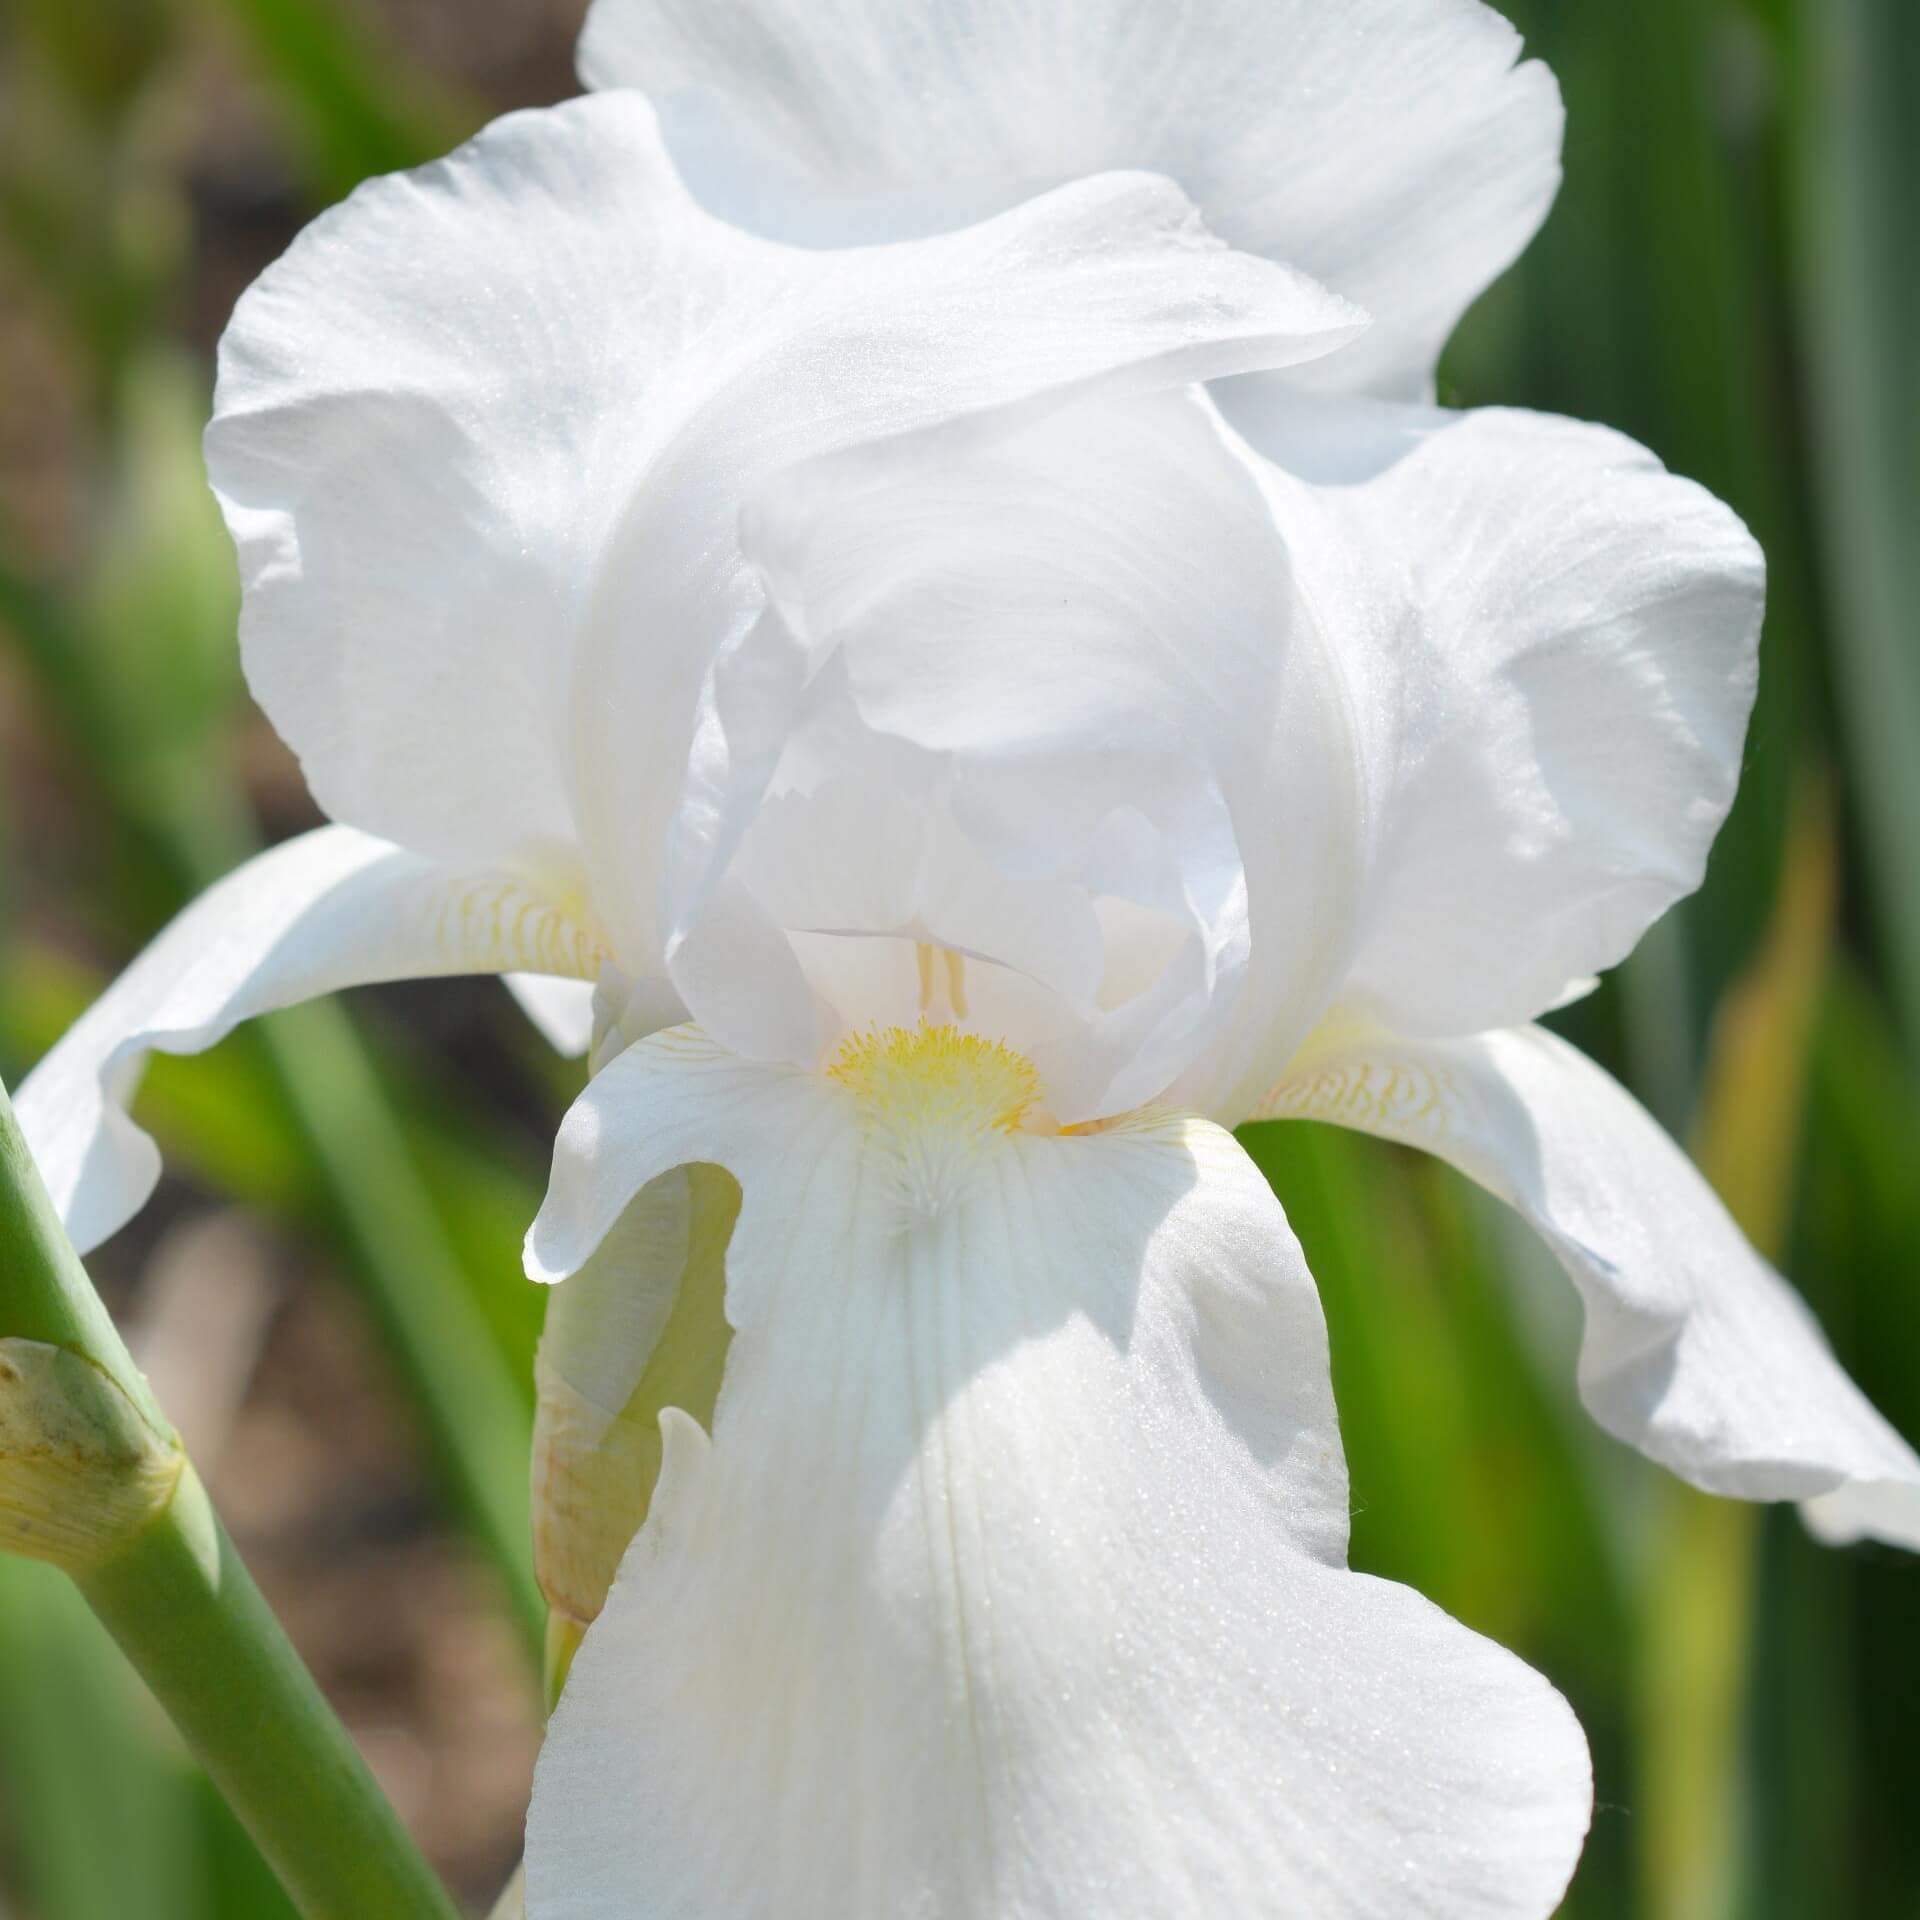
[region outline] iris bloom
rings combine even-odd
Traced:
[[[1605,1427],[1706,1489],[1802,1502],[1823,1533],[1920,1541],[1920,1465],[1845,1379],[1802,1305],[1628,1094],[1533,1020],[1623,955],[1699,875],[1733,791],[1755,668],[1761,559],[1729,512],[1613,433],[1531,414],[1433,409],[1433,356],[1463,307],[1532,233],[1557,181],[1558,95],[1499,20],[1468,0],[1035,5],[599,0],[582,53],[596,96],[501,121],[443,164],[368,185],[313,226],[243,300],[225,342],[208,461],[242,557],[247,673],[335,824],[260,857],[188,909],[40,1067],[19,1104],[74,1233],[94,1243],[141,1204],[158,1162],[124,1110],[147,1050],[193,1051],[264,1009],[366,980],[503,971],[551,1030],[594,1041],[595,1075],[562,1128],[528,1271],[562,1286],[543,1362],[542,1574],[584,1637],[536,1780],[527,1869],[533,1918],[1174,1914],[1545,1916],[1571,1873],[1590,1807],[1585,1743],[1550,1686],[1407,1590],[1346,1571],[1347,1490],[1316,1292],[1280,1209],[1226,1128],[1255,1114],[1310,1114],[1429,1148],[1515,1205],[1549,1241],[1586,1303],[1580,1388]]]

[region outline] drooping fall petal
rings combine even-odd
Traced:
[[[1832,1539],[1869,1536],[1920,1549],[1920,1462],[1848,1379],[1799,1295],[1752,1250],[1696,1168],[1629,1094],[1583,1055],[1542,1029],[1527,1028],[1435,1043],[1362,1035],[1311,1046],[1270,1105],[1274,1115],[1333,1121],[1439,1154],[1514,1207],[1539,1231],[1578,1287],[1586,1313],[1578,1376],[1587,1407],[1607,1430],[1707,1491],[1753,1499],[1810,1501],[1809,1519]]]
[[[1276,1202],[1231,1137],[1198,1120],[1151,1116],[1094,1134],[1037,1136],[1016,1125],[1032,1076],[1007,1050],[935,1027],[851,1042],[829,1076],[746,1065],[684,1028],[641,1042],[600,1074],[562,1128],[552,1192],[530,1239],[532,1271],[557,1278],[587,1259],[641,1184],[687,1162],[725,1164],[743,1191],[726,1270],[733,1345],[710,1432],[670,1411],[654,1507],[576,1661],[541,1761],[528,1831],[531,1920],[960,1916],[1233,1913],[1540,1917],[1558,1902],[1586,1825],[1590,1787],[1584,1742],[1564,1704],[1540,1678],[1409,1591],[1345,1571],[1346,1491],[1317,1297]]]
[[[160,1159],[152,1139],[126,1116],[149,1052],[195,1053],[213,1045],[243,1020],[351,986],[398,979],[527,969],[589,977],[599,964],[596,935],[566,912],[533,872],[444,865],[343,826],[318,829],[257,857],[208,890],[168,926],[24,1081],[16,1098],[20,1121],[70,1236],[83,1252],[113,1232],[144,1204],[159,1177]]]

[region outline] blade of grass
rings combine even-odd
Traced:
[[[1352,1564],[1412,1585],[1469,1625],[1516,1649],[1567,1688],[1590,1735],[1603,1781],[1623,1771],[1607,1705],[1621,1690],[1625,1612],[1610,1542],[1601,1527],[1571,1419],[1559,1416],[1515,1338],[1485,1260],[1488,1242],[1463,1181],[1404,1152],[1332,1127],[1289,1120],[1245,1126],[1238,1136],[1281,1199],[1324,1302],[1354,1506]],[[1627,1866],[1619,1824],[1602,1820],[1564,1912],[1602,1917],[1620,1911]]]
[[[1798,1920],[1806,1913],[1877,1914],[1899,1908],[1863,1899],[1868,1870],[1860,1850],[1862,1795],[1876,1780],[1859,1765],[1872,1701],[1884,1691],[1901,1692],[1899,1660],[1884,1669],[1884,1681],[1864,1690],[1854,1595],[1860,1583],[1859,1559],[1812,1543],[1794,1515],[1782,1510],[1766,1517],[1756,1620],[1758,1684],[1753,1699],[1752,1765],[1756,1814],[1749,1847],[1752,1920]],[[1920,1149],[1886,1126],[1910,1090],[1881,1011],[1868,1014],[1865,990],[1843,964],[1834,970],[1816,1047],[1795,1243],[1795,1270],[1843,1357],[1857,1360],[1863,1351],[1856,1311],[1861,1282],[1881,1270],[1896,1276],[1903,1292],[1920,1251],[1920,1236],[1901,1230]],[[1892,1751],[1910,1767],[1905,1734]],[[1878,1343],[1869,1340],[1863,1352],[1871,1363]],[[1910,1339],[1889,1352],[1913,1352]]]
[[[530,1649],[543,1647],[546,1609],[532,1567],[529,1474],[531,1447],[530,1393],[508,1370],[413,1162],[408,1146],[347,1015],[335,1004],[315,1002],[263,1022],[264,1042],[329,1189],[329,1206],[367,1284],[365,1292],[423,1414],[462,1508],[504,1582],[516,1621]]]
[[[33,1907],[53,1920],[124,1920],[146,1914],[157,1920],[193,1920],[206,1912],[205,1891],[186,1832],[191,1802],[190,1776],[183,1765],[156,1751],[117,1652],[70,1586],[53,1568],[0,1554],[0,1787],[0,1810]],[[103,1826],[113,1834],[113,1845],[101,1845]]]
[[[1744,1766],[1746,1697],[1753,1636],[1758,1510],[1710,1497],[1674,1481],[1663,1485],[1645,1598],[1640,1673],[1643,1889],[1651,1920],[1718,1920],[1746,1909],[1741,1843],[1750,1789]],[[1812,1046],[1831,944],[1837,884],[1833,820],[1822,790],[1803,789],[1769,936],[1753,967],[1725,998],[1716,1019],[1694,1145],[1699,1163],[1758,1250],[1775,1259],[1784,1257]]]
[[[1920,685],[1920,361],[1920,223],[1915,207],[1920,151],[1912,97],[1920,79],[1920,13],[1907,0],[1812,0],[1796,8],[1786,69],[1798,82],[1791,193],[1817,480],[1813,490],[1831,560],[1825,578],[1834,616],[1834,659],[1845,716],[1853,789],[1874,882],[1866,906],[1881,938],[1910,1062],[1920,1047]]]
[[[1474,1555],[1459,1550],[1467,1535],[1459,1518],[1428,1497],[1434,1461],[1457,1462],[1465,1450],[1457,1370],[1446,1364],[1452,1332],[1435,1308],[1431,1280],[1408,1241],[1407,1196],[1390,1168],[1362,1142],[1338,1130],[1307,1122],[1268,1122],[1241,1128],[1239,1138],[1280,1199],[1317,1282],[1327,1322],[1354,1505],[1353,1564],[1418,1587],[1438,1599],[1475,1575]]]
[[[1725,0],[1611,0],[1603,7],[1564,7],[1551,0],[1511,0],[1508,10],[1561,79],[1569,110],[1565,187],[1548,225],[1496,302],[1470,319],[1456,354],[1468,401],[1523,403],[1606,422],[1640,439],[1676,470],[1706,484],[1745,518],[1768,557],[1769,585],[1760,688],[1738,798],[1699,894],[1676,910],[1627,966],[1672,975],[1681,949],[1685,1002],[1676,1007],[1667,979],[1632,983],[1627,1052],[1637,1090],[1671,1121],[1684,1122],[1711,1007],[1746,963],[1767,922],[1786,828],[1792,767],[1817,737],[1823,713],[1815,649],[1813,569],[1782,371],[1791,317],[1778,285],[1765,40]]]
[[[443,153],[477,124],[479,115],[406,66],[392,46],[377,43],[371,27],[324,0],[200,0],[204,9],[224,17],[241,38],[282,99],[297,133],[312,190],[324,201],[338,198],[367,176],[414,167]]]
[[[1767,1914],[1787,1917],[1792,1892],[1819,1899],[1822,1885],[1856,1891],[1854,1912],[1905,1915],[1920,1884],[1920,1828],[1911,1817],[1920,1789],[1920,1758],[1913,1743],[1913,1705],[1920,1682],[1912,1625],[1920,1610],[1920,1564],[1890,1548],[1837,1555],[1811,1544],[1798,1528],[1785,1530],[1779,1557],[1783,1596],[1797,1609],[1778,1623],[1781,1658],[1795,1667],[1797,1723],[1773,1759],[1780,1800],[1796,1817],[1769,1822],[1769,1882],[1789,1891]],[[1920,1203],[1920,1091],[1895,1040],[1891,1017],[1857,972],[1842,968],[1829,995],[1816,1063],[1798,1264],[1839,1352],[1864,1389],[1900,1431],[1920,1441]],[[1808,1648],[1823,1655],[1811,1682],[1799,1668]]]

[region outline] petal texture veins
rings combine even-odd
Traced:
[[[224,344],[208,464],[242,554],[244,652],[251,683],[330,814],[423,851],[469,860],[557,842],[582,848],[597,908],[635,980],[659,965],[655,904],[666,825],[685,770],[698,693],[716,650],[752,622],[762,589],[736,545],[740,511],[773,472],[839,448],[1105,386],[1132,391],[1309,357],[1350,338],[1364,317],[1298,274],[1231,252],[1199,231],[1190,205],[1167,182],[1135,174],[1081,182],[965,233],[917,245],[820,256],[751,238],[701,212],[679,184],[644,100],[622,93],[507,117],[441,164],[368,184],[312,226],[242,300]]]
[[[1228,1136],[1202,1122],[1153,1116],[1080,1137],[985,1126],[971,1170],[931,1210],[904,1204],[890,1165],[902,1087],[745,1065],[684,1028],[637,1044],[598,1077],[563,1127],[552,1193],[530,1240],[530,1270],[553,1277],[585,1259],[639,1185],[686,1161],[726,1164],[744,1194],[726,1268],[733,1347],[710,1431],[670,1410],[654,1507],[576,1661],[540,1764],[528,1832],[532,1920],[1071,1915],[1546,1916],[1563,1891],[1587,1818],[1591,1782],[1579,1728],[1545,1682],[1408,1591],[1345,1571],[1346,1494],[1318,1302],[1292,1237],[1260,1175]],[[940,1112],[1003,1086],[1001,1061],[927,1056]]]
[[[1185,393],[1078,403],[968,447],[921,435],[794,468],[770,485],[748,515],[742,540],[767,585],[768,608],[712,674],[672,848],[668,967],[690,1013],[714,1038],[750,1056],[812,1063],[847,1030],[941,1014],[1026,1051],[1041,1070],[1056,1118],[1079,1123],[1152,1100],[1224,1028],[1255,964],[1268,1019],[1297,1045],[1339,978],[1363,848],[1355,753],[1341,679],[1320,626],[1301,613],[1280,531],[1241,447],[1202,398]]]
[[[1525,247],[1557,189],[1562,114],[1556,85],[1539,63],[1517,64],[1519,36],[1479,0],[1218,0],[1081,0],[1070,8],[1013,0],[788,0],[595,0],[581,43],[580,70],[590,86],[643,88],[662,108],[678,160],[707,203],[752,229],[821,245],[930,232],[978,218],[1061,181],[1113,167],[1146,167],[1176,179],[1230,244],[1302,267],[1376,316],[1370,336],[1300,379],[1338,391],[1426,398],[1438,350],[1466,305]]]
[[[1300,589],[1349,688],[1370,828],[1357,940],[1341,999],[1396,1032],[1458,1035],[1528,1021],[1561,999],[1569,984],[1618,963],[1659,913],[1700,884],[1709,847],[1733,797],[1755,681],[1765,575],[1760,552],[1738,518],[1697,485],[1671,475],[1647,451],[1608,430],[1522,411],[1371,410],[1395,429],[1377,472],[1315,485],[1263,466]]]
[[[1270,1105],[1272,1114],[1334,1121],[1439,1154],[1520,1211],[1547,1241],[1579,1289],[1587,1316],[1578,1372],[1585,1402],[1607,1430],[1707,1491],[1752,1499],[1810,1501],[1809,1521],[1831,1539],[1870,1537],[1920,1548],[1920,1463],[1841,1369],[1803,1301],[1750,1247],[1697,1170],[1631,1096],[1583,1055],[1542,1029],[1528,1028],[1439,1043],[1360,1038],[1313,1046]]]
[[[110,1234],[143,1205],[159,1177],[159,1151],[126,1114],[149,1052],[194,1053],[213,1045],[243,1020],[354,985],[401,979],[527,969],[589,977],[600,961],[596,936],[569,915],[533,873],[444,866],[346,827],[311,832],[255,858],[203,894],[165,929],[24,1081],[16,1101],[21,1124],[69,1234],[83,1253]]]

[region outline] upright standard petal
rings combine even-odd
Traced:
[[[808,988],[832,1022],[913,1021],[934,999],[933,946],[953,973],[955,1020],[1031,1053],[1058,1120],[1081,1123],[1156,1098],[1231,1015],[1252,964],[1271,1009],[1305,1008],[1290,1045],[1304,1037],[1350,948],[1342,882],[1361,852],[1353,740],[1320,629],[1300,614],[1274,519],[1232,436],[1200,395],[1188,392],[1064,407],[977,446],[915,436],[792,469],[749,512],[743,542],[767,583],[768,609],[718,667],[707,696],[669,875],[669,967],[692,1016],[735,1051],[812,1063],[821,1047]],[[790,1036],[770,1018],[783,996],[795,1018]],[[784,966],[789,992],[770,991],[770,969]]]
[[[670,1410],[654,1507],[576,1661],[540,1763],[528,1827],[531,1920],[774,1920],[1107,1915],[1546,1916],[1564,1890],[1587,1820],[1591,1784],[1583,1739],[1563,1702],[1542,1680],[1405,1589],[1345,1571],[1346,1497],[1318,1298],[1268,1188],[1228,1135],[1169,1115],[1076,1137],[1020,1131],[1031,1075],[1006,1049],[926,1028],[852,1042],[829,1076],[744,1065],[684,1028],[638,1044],[599,1075],[563,1127],[552,1193],[530,1240],[532,1272],[555,1277],[584,1261],[641,1185],[688,1161],[727,1165],[744,1194],[725,1269],[734,1339],[711,1431]]]
[[[1443,1036],[1519,1024],[1553,1006],[1571,983],[1617,964],[1661,912],[1700,883],[1709,847],[1733,796],[1756,677],[1765,567],[1737,516],[1621,435],[1548,416],[1492,409],[1463,414],[1406,414],[1399,455],[1357,483],[1312,485],[1270,466],[1264,469],[1298,582],[1348,683],[1373,828],[1356,949],[1343,993],[1350,1008],[1397,1032]]]
[[[149,1052],[192,1053],[210,1047],[245,1019],[350,986],[397,979],[525,970],[590,977],[600,961],[596,936],[556,903],[533,872],[447,867],[351,829],[320,828],[257,857],[207,891],[171,923],[30,1074],[18,1092],[17,1113],[70,1237],[83,1252],[105,1238],[143,1206],[160,1175],[159,1151],[127,1115]]]
[[[589,86],[643,88],[661,107],[678,160],[707,203],[752,229],[822,245],[935,231],[978,218],[1060,181],[1114,167],[1147,167],[1176,179],[1231,244],[1300,266],[1368,309],[1377,326],[1358,346],[1295,378],[1338,391],[1427,398],[1438,351],[1466,306],[1526,246],[1558,187],[1562,109],[1553,79],[1539,63],[1517,64],[1519,36],[1479,0],[1188,0],[1182,5],[1090,0],[1066,8],[1015,0],[735,0],[595,0],[582,38],[579,66]]]
[[[1523,1213],[1566,1267],[1586,1306],[1579,1382],[1588,1407],[1607,1430],[1707,1491],[1752,1499],[1810,1501],[1809,1520],[1831,1539],[1870,1536],[1920,1549],[1920,1462],[1842,1371],[1800,1296],[1753,1251],[1696,1169],[1643,1109],[1595,1064],[1543,1029],[1528,1028],[1439,1043],[1336,1036],[1309,1049],[1267,1110],[1355,1127],[1438,1154]]]
[[[244,651],[251,684],[333,816],[449,859],[582,845],[596,902],[636,979],[657,965],[658,853],[691,738],[696,695],[715,650],[754,616],[759,586],[737,549],[737,519],[754,490],[782,467],[838,448],[1107,384],[1130,391],[1305,358],[1341,345],[1364,317],[1300,275],[1230,251],[1198,230],[1191,206],[1168,183],[1136,174],[1080,183],[959,236],[824,257],[752,238],[703,213],[680,187],[645,102],[623,93],[507,117],[440,165],[370,183],[313,225],[243,299],[226,339],[208,463],[242,554]]]

